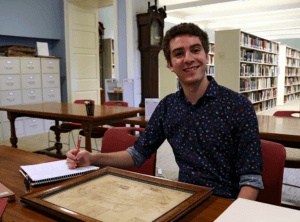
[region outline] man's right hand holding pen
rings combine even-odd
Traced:
[[[78,145],[77,149],[72,150],[67,153],[67,165],[69,168],[70,169],[75,169],[76,167],[80,167],[87,166],[91,165],[90,156],[91,153],[84,151],[80,152],[81,135],[78,142]]]

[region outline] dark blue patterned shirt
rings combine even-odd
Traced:
[[[241,95],[231,90],[217,84],[215,80],[211,78],[205,94],[193,105],[185,99],[184,93],[182,89],[165,97],[156,108],[151,117],[144,131],[135,143],[133,148],[128,149],[138,167],[142,164],[158,149],[166,138],[173,149],[176,161],[179,167],[179,181],[214,188],[213,194],[230,198],[236,198],[242,185],[249,185],[263,190],[261,174],[263,169],[263,162],[261,146],[257,120],[255,111],[251,102]]]

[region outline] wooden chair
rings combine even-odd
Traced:
[[[281,144],[265,140],[261,140],[264,165],[262,176],[264,186],[264,190],[260,190],[257,200],[258,201],[279,206],[281,206],[281,196],[282,192],[283,176],[286,158],[286,152],[285,147]]]
[[[296,114],[296,113],[300,114],[300,111],[276,111],[273,115],[273,116],[280,117],[289,117],[296,118],[300,118],[300,117],[292,116],[292,114]]]
[[[100,126],[92,128],[91,137],[95,139],[96,148],[98,151],[98,146],[96,141],[97,137],[98,139],[103,137],[105,132],[110,128],[108,127]],[[121,106],[128,107],[128,103],[123,101],[108,101],[103,104],[103,105],[110,106]],[[127,125],[121,122],[119,123],[110,124],[110,126],[117,127],[124,127]],[[79,133],[79,135],[84,136],[84,132],[82,129]]]
[[[102,143],[101,152],[101,153],[105,153],[116,152],[125,150],[129,147],[133,146],[135,141],[137,140],[138,136],[134,136],[129,134],[138,130],[141,134],[145,129],[144,128],[128,127],[112,127],[107,130],[104,135]],[[150,176],[155,176],[156,162],[156,151],[140,168],[134,167],[127,168],[123,169],[126,170],[143,174],[152,175]]]
[[[72,132],[73,130],[77,130],[81,129],[81,125],[80,123],[76,123],[73,122],[69,123],[63,123],[58,126],[51,126],[48,132],[48,145],[50,149],[50,142],[57,142],[55,141],[51,141],[50,138],[50,131],[52,131],[56,134],[54,135],[58,135],[62,133],[69,133],[68,138],[68,143],[59,142],[59,143],[68,145],[70,151],[70,134],[71,134],[73,139],[74,145],[76,148],[76,143]],[[94,100],[75,100],[74,103],[77,104],[85,104],[86,101],[92,101],[94,104]]]

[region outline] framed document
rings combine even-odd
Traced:
[[[72,179],[63,182],[51,188],[27,194],[21,197],[21,202],[69,221],[79,221],[96,222],[100,221],[109,222],[123,221],[127,222],[170,221],[175,221],[191,210],[205,200],[211,193],[212,189],[210,188],[153,177],[110,167],[107,167],[100,170]]]

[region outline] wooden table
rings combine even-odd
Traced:
[[[122,119],[124,120],[122,122],[126,124],[130,124],[131,127],[134,127],[134,125],[138,125],[143,128],[146,127],[146,126],[148,122],[149,121],[145,119],[145,115],[141,116],[139,116]]]
[[[45,222],[64,221],[51,215],[27,206],[20,202],[20,196],[23,196],[26,192],[26,188],[24,184],[24,178],[19,171],[21,165],[35,164],[53,160],[55,160],[55,158],[26,151],[6,146],[0,146],[0,170],[1,174],[0,181],[3,184],[16,194],[16,201],[8,204],[3,216],[3,222],[24,221],[30,222],[33,221],[41,221]],[[214,221],[233,201],[231,200],[211,195],[208,199],[182,218],[180,221],[188,221],[192,222],[205,221]],[[39,191],[45,188],[47,189],[64,182],[60,182],[58,183],[45,185],[41,186],[31,187],[32,192]]]
[[[144,115],[144,108],[129,107],[115,106],[95,105],[95,110],[93,116],[87,116],[85,104],[63,103],[56,102],[52,102],[48,103],[33,104],[12,106],[4,107],[0,107],[0,110],[7,111],[11,126],[11,136],[10,140],[13,147],[17,148],[17,139],[14,122],[16,118],[24,116],[45,119],[55,120],[55,125],[58,126],[60,121],[75,122],[83,124],[81,126],[85,133],[85,144],[86,150],[91,151],[91,133],[92,127],[120,122],[125,118],[136,116],[139,113]],[[56,150],[56,156],[62,156],[61,150],[62,148],[62,143],[56,143],[54,147]],[[53,150],[53,148],[49,148],[45,150],[42,152],[51,156],[50,150]],[[56,141],[60,142],[60,134],[56,134]]]
[[[258,122],[259,126],[259,130],[261,139],[263,139],[280,143],[285,146],[287,147],[300,148],[300,118],[282,117],[267,116],[261,115],[257,115]]]

